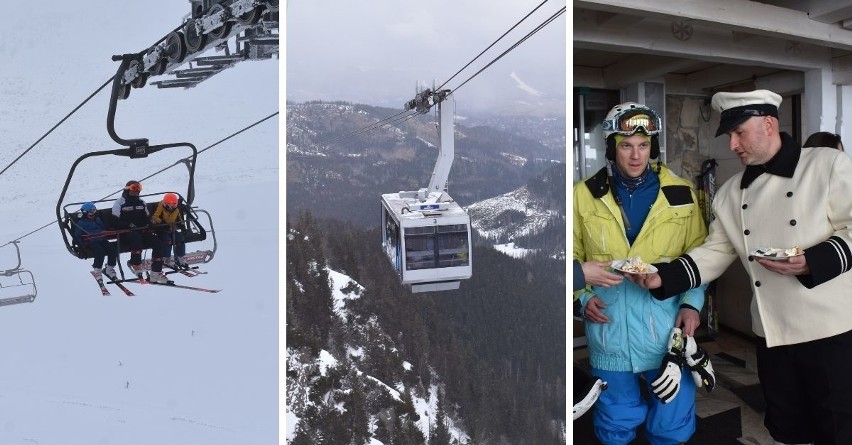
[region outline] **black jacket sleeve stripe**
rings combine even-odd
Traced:
[[[811,274],[797,276],[797,278],[806,288],[811,289],[840,275],[848,271],[852,268],[852,253],[847,243],[838,237],[833,236],[827,240],[805,250],[805,257]]]
[[[701,283],[700,273],[696,264],[689,255],[684,255],[669,263],[655,263],[663,285],[659,288],[651,290],[652,296],[660,301],[674,296],[691,289],[698,287]]]

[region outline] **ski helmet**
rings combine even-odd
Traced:
[[[168,193],[166,194],[165,194],[162,201],[164,205],[169,206],[167,207],[173,208],[177,207],[178,203],[178,196],[174,193]]]
[[[135,180],[131,180],[126,183],[125,190],[139,193],[142,189],[142,186],[140,182]]]
[[[610,110],[602,124],[604,132],[604,136],[608,138],[612,133],[618,133],[627,136],[633,135],[637,131],[641,131],[649,136],[654,136],[661,130],[662,124],[660,117],[655,111],[645,105],[634,102],[626,102],[615,106]]]
[[[97,211],[96,205],[92,202],[87,202],[83,204],[82,205],[80,210],[85,213],[93,212]]]
[[[650,156],[653,160],[659,157],[660,151],[658,134],[662,129],[662,121],[658,114],[652,109],[645,105],[634,102],[626,102],[615,106],[610,110],[605,119],[601,124],[606,141],[606,159],[615,160],[615,134],[620,134],[626,136],[631,136],[639,131],[651,137],[651,151]]]

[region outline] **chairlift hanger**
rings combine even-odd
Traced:
[[[90,152],[82,155],[72,164],[56,206],[56,218],[67,250],[76,257],[83,259],[91,257],[91,252],[74,240],[73,233],[77,218],[76,212],[81,203],[63,204],[69,186],[77,168],[83,161],[93,157],[114,155],[136,159],[143,158],[166,149],[187,148],[191,150],[191,156],[178,161],[187,167],[189,178],[185,196],[179,193],[182,212],[185,218],[185,243],[189,243],[205,240],[208,231],[199,221],[198,212],[206,215],[212,233],[212,219],[207,211],[192,207],[195,196],[194,183],[195,168],[198,152],[193,144],[186,142],[152,145],[144,138],[124,139],[116,133],[114,124],[117,102],[126,92],[126,88],[121,82],[121,78],[118,74],[114,76],[107,118],[107,130],[113,140],[126,148]],[[212,250],[205,250],[193,253],[193,258],[197,258],[197,262],[209,262],[213,257],[217,246],[214,234]],[[111,230],[106,238],[118,240],[120,233],[145,229],[134,228],[133,229]],[[104,222],[108,223],[112,217],[110,209],[100,209],[99,214]],[[128,58],[122,58],[118,73],[124,72],[132,60]],[[148,203],[149,213],[153,213],[158,201]],[[121,246],[119,240],[118,253],[128,252],[129,248]],[[144,249],[153,247],[150,240],[145,240]],[[103,202],[115,200],[100,199],[92,202]],[[146,196],[159,195],[167,192],[143,195]]]
[[[114,60],[126,59],[129,63],[118,74],[121,86],[119,98],[124,100],[129,96],[131,88],[143,88],[150,77],[175,76],[167,79],[150,82],[160,88],[190,88],[237,63],[247,60],[267,60],[279,55],[279,0],[189,0],[190,12],[183,23],[149,47],[137,53],[115,56]],[[209,49],[215,49],[225,54],[210,56],[204,55]]]

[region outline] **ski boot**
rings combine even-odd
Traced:
[[[168,280],[164,273],[160,271],[161,272],[153,272],[153,270],[150,274],[149,280],[151,283],[160,284],[168,284],[173,283],[169,280]]]
[[[114,282],[118,281],[118,277],[116,272],[114,268],[114,266],[108,264],[104,267],[103,271],[103,275],[107,277],[112,281]]]
[[[140,279],[143,279],[143,271],[141,268],[141,263],[133,263],[132,260],[128,260],[127,265],[130,271]]]

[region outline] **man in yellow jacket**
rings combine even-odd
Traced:
[[[662,301],[653,298],[648,291],[627,280],[586,287],[577,293],[582,308],[593,374],[607,382],[608,386],[596,404],[593,421],[596,435],[603,444],[629,444],[635,439],[637,427],[644,422],[646,438],[652,444],[685,443],[695,431],[695,384],[688,369],[683,368],[683,337],[673,335],[673,328],[681,328],[684,334],[691,337],[699,323],[699,314],[704,302],[703,287],[687,291],[675,298]],[[607,166],[573,187],[573,255],[575,260],[584,262],[621,260],[638,256],[645,262],[668,261],[701,244],[706,236],[706,228],[690,182],[677,176],[659,162],[652,165],[650,159],[659,157],[658,134],[661,130],[661,120],[655,111],[641,104],[629,102],[613,107],[602,125],[607,141]],[[649,384],[652,395],[646,402],[640,395],[640,375]]]

